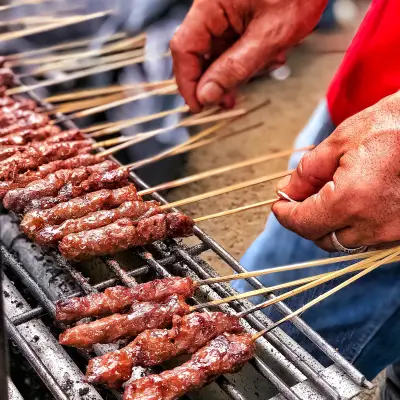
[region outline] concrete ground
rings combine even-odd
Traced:
[[[245,97],[245,106],[258,104],[266,99],[272,101],[269,105],[245,117],[227,129],[234,131],[261,121],[263,126],[194,151],[190,153],[186,173],[188,175],[258,156],[273,153],[291,148],[296,136],[306,123],[319,101],[324,98],[328,85],[340,62],[358,24],[356,21],[352,26],[338,32],[329,34],[314,34],[290,54],[288,63],[292,69],[292,76],[285,81],[275,81],[268,78],[260,79],[249,84],[241,92]],[[242,213],[209,221],[202,222],[200,226],[234,256],[238,259],[261,232],[270,211],[268,206]],[[238,170],[177,189],[169,194],[169,200],[177,200],[256,177],[286,170],[288,157],[247,168]],[[265,200],[274,197],[274,182],[264,184],[190,205],[183,209],[190,215],[196,217],[202,216]],[[204,257],[222,274],[232,273],[228,267],[214,255],[208,254]],[[373,391],[362,396],[364,400],[373,399]]]

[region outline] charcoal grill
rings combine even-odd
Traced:
[[[170,240],[126,252],[114,258],[97,259],[83,264],[73,265],[65,260],[56,252],[45,252],[20,234],[16,217],[3,211],[0,217],[0,236],[2,264],[5,268],[2,281],[6,328],[12,341],[20,350],[53,395],[56,400],[82,399],[86,400],[121,399],[121,392],[97,388],[83,382],[82,361],[94,355],[86,351],[67,351],[58,344],[55,336],[63,327],[55,322],[55,302],[61,298],[92,293],[117,284],[133,286],[140,282],[172,275],[187,276],[197,280],[216,277],[217,273],[202,258],[203,252],[212,251],[236,272],[245,272],[244,267],[209,236],[196,226],[194,232],[199,242],[189,247],[177,240]],[[333,361],[327,369],[280,329],[276,329],[257,342],[257,355],[240,373],[230,376],[223,376],[207,387],[195,393],[188,394],[184,399],[203,400],[228,400],[285,399],[292,400],[315,399],[348,399],[356,397],[362,390],[373,387],[370,382],[300,318],[296,317],[291,323]],[[216,284],[209,287],[201,287],[192,301],[196,303],[218,299],[236,294],[229,284]],[[248,332],[254,333],[273,323],[259,310],[245,318],[244,326]],[[245,300],[219,306],[220,310],[231,313],[243,311],[252,307],[251,303]],[[23,399],[13,383],[8,379],[9,399]],[[95,345],[94,354],[99,355],[116,348],[116,345]],[[141,190],[149,187],[133,172],[130,177]],[[285,316],[292,312],[284,303],[276,303],[275,307]],[[5,366],[0,359],[0,372],[4,381],[1,387],[6,388]],[[92,270],[104,278],[92,285],[88,279],[93,277]],[[255,277],[247,280],[256,289],[264,287]],[[151,196],[162,203],[167,203],[164,198],[156,193]],[[29,94],[44,107],[49,107],[32,93]],[[76,128],[67,120],[64,124],[66,128]],[[32,305],[32,299],[27,300],[27,296],[38,302]],[[138,368],[138,374],[147,372]],[[265,297],[273,298],[273,294]]]

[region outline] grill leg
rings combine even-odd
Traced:
[[[7,337],[6,332],[4,315],[3,298],[2,282],[3,268],[3,261],[0,253],[0,399],[8,399],[8,385],[7,381],[8,373],[8,358]]]

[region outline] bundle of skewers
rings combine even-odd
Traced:
[[[146,84],[100,88],[53,97],[48,100],[59,105],[47,110],[31,99],[14,96],[24,92],[130,64],[133,59],[129,60],[117,61],[111,58],[108,66],[90,67],[85,71],[72,73],[61,80],[44,81],[29,87],[15,87],[16,80],[13,72],[3,65],[7,62],[30,65],[29,61],[13,56],[1,60],[0,83],[0,194],[4,207],[20,216],[22,232],[43,247],[56,247],[66,259],[75,261],[112,255],[130,248],[150,244],[156,241],[193,235],[193,225],[202,221],[273,204],[277,198],[194,219],[174,209],[178,207],[283,177],[292,171],[285,171],[256,178],[172,203],[163,204],[143,198],[153,193],[292,154],[293,149],[270,155],[261,156],[141,190],[128,179],[131,171],[161,159],[206,145],[229,135],[212,136],[216,132],[252,111],[242,108],[226,111],[215,108],[206,110],[199,115],[185,118],[176,125],[131,137],[116,137],[97,142],[93,139],[114,134],[127,127],[175,113],[188,112],[187,106],[154,115],[98,125],[83,129],[61,130],[57,123],[70,119],[80,118],[150,96],[174,93],[177,88],[173,80]],[[56,319],[71,326],[60,335],[60,344],[80,348],[90,348],[96,344],[113,343],[125,339],[134,340],[121,349],[90,360],[86,374],[88,382],[119,388],[129,380],[135,367],[153,367],[182,354],[192,355],[186,363],[157,375],[149,375],[126,384],[124,400],[142,399],[174,400],[192,390],[200,388],[220,375],[237,371],[254,356],[257,340],[268,336],[269,332],[382,265],[395,261],[400,254],[400,247],[389,250],[372,252],[198,281],[189,278],[175,277],[156,280],[133,287],[116,286],[84,297],[68,298],[57,303]],[[201,286],[344,261],[354,260],[365,258],[346,268],[193,306],[186,302]],[[240,320],[250,314],[347,274],[353,275],[335,287],[254,336],[245,332]],[[192,137],[186,142],[153,157],[123,167],[107,157],[145,139],[184,126],[207,124],[216,123]],[[288,288],[292,289],[238,314],[229,315],[212,309],[222,304],[266,294]],[[69,71],[74,69],[69,56],[44,61],[36,59],[31,63],[52,62]],[[105,46],[97,55],[108,54],[110,47]],[[37,67],[35,74],[43,74],[48,68]],[[59,117],[59,111],[70,113],[67,117]],[[128,44],[140,43],[143,36]],[[138,53],[136,63],[145,58]],[[128,43],[118,43],[122,49]],[[53,113],[58,120],[51,119]]]

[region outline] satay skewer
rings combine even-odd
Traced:
[[[64,122],[68,120],[76,119],[86,117],[98,113],[106,111],[113,108],[139,100],[145,99],[154,95],[167,95],[177,93],[177,88],[176,84],[166,86],[141,93],[126,97],[124,99],[116,101],[103,105],[95,107],[66,116],[54,121],[54,123]],[[130,65],[134,63],[134,62],[128,60]],[[140,60],[143,61],[143,57],[139,57]]]
[[[109,10],[107,11],[94,13],[82,16],[67,17],[59,21],[54,23],[50,23],[36,27],[27,29],[20,30],[13,32],[0,34],[0,41],[4,42],[39,33],[45,32],[67,26],[76,24],[103,17],[112,13],[113,13],[113,10]]]
[[[38,64],[55,63],[72,59],[75,61],[84,58],[98,57],[98,56],[111,53],[117,51],[128,49],[128,48],[132,50],[143,46],[146,36],[144,33],[131,38],[127,38],[125,36],[111,44],[104,45],[103,47],[96,49],[77,52],[61,53],[53,55],[49,55],[36,58],[18,59],[14,61],[10,61],[10,65],[13,67],[18,66],[34,65]]]
[[[300,152],[309,150],[313,148],[313,146],[308,146],[303,148],[286,150],[278,153],[265,155],[256,157],[210,170],[191,175],[190,176],[164,183],[158,185],[140,192],[142,196],[156,192],[169,189],[174,188],[218,175],[225,173],[234,171],[234,170],[256,165],[262,163],[290,155],[296,152]],[[230,211],[224,211],[229,215],[233,213],[231,209]]]
[[[86,88],[88,89],[74,91],[58,95],[51,96],[44,99],[44,101],[51,103],[62,103],[71,100],[75,100],[99,96],[122,91],[144,89],[150,89],[157,88],[173,84],[175,83],[175,79],[168,80],[149,82],[142,82],[129,84],[117,85],[112,85],[103,87],[95,88]]]
[[[336,271],[325,274],[317,279],[300,287],[275,297],[259,306],[260,308],[264,308],[297,295],[322,284],[349,273],[357,271],[359,268],[363,268],[370,265],[371,261],[372,263],[392,254],[393,249],[385,251],[381,251],[377,254],[350,266]],[[248,298],[271,292],[271,288],[263,288],[256,290],[243,293],[222,299],[213,301],[198,305],[192,307],[192,312],[202,308],[214,306],[230,302],[236,300]]]
[[[23,86],[10,89],[6,90],[6,95],[13,95],[27,92],[42,88],[60,84],[73,80],[80,79],[89,76],[118,69],[123,68],[127,66],[145,62],[146,60],[163,58],[171,54],[168,52],[160,55],[148,57],[144,56],[138,57],[130,60],[126,60],[109,64],[104,66],[100,66],[77,72],[69,74],[60,78],[51,79],[43,81],[39,83],[28,86]]]
[[[31,50],[26,51],[9,55],[6,56],[6,60],[9,61],[18,60],[27,58],[44,53],[48,53],[61,50],[66,50],[74,48],[78,48],[86,46],[92,43],[102,42],[106,43],[125,38],[129,35],[125,32],[121,32],[108,36],[92,37],[84,39],[81,39],[60,44],[48,47]]]
[[[315,305],[356,281],[378,268],[386,264],[394,261],[394,259],[400,255],[400,247],[395,247],[397,248],[391,249],[391,253],[386,256],[380,260],[375,261],[361,272],[338,285],[332,289],[312,300],[294,312],[283,318],[266,329],[259,332],[253,336],[253,339],[256,340],[279,326],[285,322],[301,314],[310,308]]]
[[[96,58],[89,58],[78,61],[74,59],[63,59],[37,67],[27,73],[18,75],[19,79],[32,76],[42,75],[54,71],[61,71],[65,73],[69,73],[88,70],[86,69],[91,68],[101,65],[104,66],[110,65],[116,62],[128,60],[146,56],[145,55],[144,49],[126,49],[126,50],[118,53]]]

